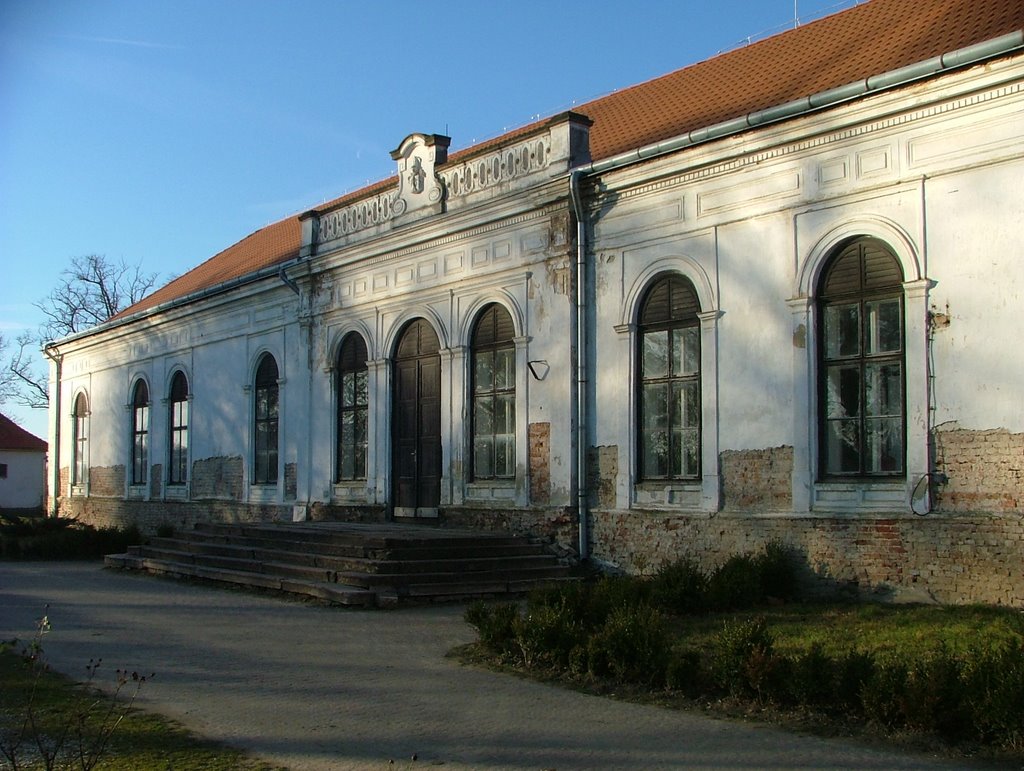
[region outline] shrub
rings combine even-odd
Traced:
[[[719,610],[728,610],[750,607],[760,602],[763,598],[758,562],[749,554],[732,556],[712,573],[708,581],[708,603],[711,608]]]
[[[871,653],[852,650],[837,659],[834,664],[835,674],[835,695],[833,701],[824,705],[827,710],[849,714],[861,714],[863,710],[863,698],[865,686],[874,675],[876,666],[875,658]]]
[[[562,670],[570,668],[570,654],[585,635],[579,621],[558,605],[540,605],[529,609],[525,614],[517,614],[512,623],[515,650],[522,664],[528,668],[546,666]]]
[[[124,528],[112,527],[97,528],[68,518],[26,518],[0,526],[0,556],[11,559],[42,559],[47,560],[96,559],[110,553],[124,552],[128,545],[141,542],[141,533],[134,524]]]
[[[700,653],[695,650],[677,650],[672,652],[667,662],[665,678],[667,687],[693,697],[700,696],[708,690],[708,684],[705,670],[702,665]]]
[[[975,651],[965,664],[963,675],[966,708],[978,739],[1002,748],[1015,751],[1024,751],[1024,641],[1018,639],[1006,645]]]
[[[755,694],[760,697],[768,695],[773,686],[773,677],[778,668],[778,660],[774,653],[774,640],[763,618],[758,618],[724,623],[722,631],[715,638],[712,665],[712,674],[716,685],[734,695]]]
[[[588,647],[591,672],[599,676],[610,676],[623,682],[653,684],[663,684],[670,648],[670,638],[664,618],[659,611],[645,604],[635,606],[618,606],[612,610],[603,626],[590,639]]]
[[[898,661],[889,661],[877,664],[871,677],[864,685],[862,692],[862,707],[867,718],[886,729],[892,730],[903,728],[906,723],[906,709],[908,669],[905,663]]]
[[[514,648],[516,632],[515,623],[519,616],[519,609],[516,603],[505,603],[491,604],[476,600],[466,609],[464,616],[465,621],[476,628],[481,643],[491,651],[500,655],[506,655],[512,652]]]
[[[969,720],[963,700],[962,674],[963,663],[943,646],[925,653],[911,662],[907,671],[904,711],[905,724],[912,730],[923,732],[936,732],[948,739],[958,738],[969,729]]]
[[[651,601],[657,606],[674,613],[692,613],[702,610],[707,603],[708,578],[693,559],[683,558],[673,562],[663,564],[652,579],[650,586]]]
[[[767,543],[763,552],[757,555],[754,560],[759,577],[760,587],[760,594],[764,597],[788,600],[798,596],[798,579],[794,559],[781,542],[774,540]]]
[[[820,643],[815,642],[804,652],[792,658],[789,664],[787,696],[790,701],[800,705],[820,707],[828,705],[835,698],[835,688],[837,661],[825,654]]]

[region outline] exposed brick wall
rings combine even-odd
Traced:
[[[109,467],[89,467],[89,491],[91,496],[106,497],[119,497],[124,495],[125,489],[125,467],[121,465]]]
[[[241,456],[218,456],[194,461],[192,465],[191,496],[196,499],[241,500],[243,489],[243,465]]]
[[[723,509],[727,511],[788,511],[792,509],[792,491],[793,447],[782,446],[777,448],[735,451],[725,451],[720,454],[720,467]]]
[[[577,518],[574,510],[566,508],[562,509],[525,509],[490,507],[483,508],[462,506],[458,507],[445,507],[440,510],[438,525],[528,535],[544,539],[574,551],[577,538]]]
[[[162,464],[153,464],[151,468],[150,479],[150,494],[154,497],[160,497],[162,493]]]
[[[297,464],[293,463],[286,463],[284,471],[284,497],[288,500],[295,500],[297,496]]]
[[[528,434],[529,451],[530,501],[535,505],[544,505],[550,501],[550,423],[546,422],[529,423]]]
[[[614,507],[616,502],[616,486],[618,474],[618,446],[608,446],[590,447],[588,453],[588,492],[590,505],[595,505],[601,507]]]
[[[191,529],[197,522],[267,522],[277,520],[291,521],[291,506],[243,504],[227,501],[142,501],[93,497],[64,497],[60,502],[60,515],[77,518],[84,523],[99,527],[136,525],[146,534],[153,534],[160,525],[171,525],[177,530]]]
[[[315,502],[309,508],[309,519],[313,521],[329,521],[375,523],[387,521],[387,511],[385,507],[377,505],[346,506]]]
[[[594,510],[591,514],[593,557],[629,572],[650,572],[663,563],[686,555],[696,560],[706,569],[712,569],[733,554],[757,550],[773,539],[786,544],[801,557],[810,589],[824,593],[847,588],[899,599],[930,600],[953,603],[978,602],[1024,607],[1024,520],[1018,515],[986,515],[872,516],[865,514],[846,516],[762,516],[723,512],[713,517],[655,512]]]
[[[948,476],[948,482],[936,486],[936,508],[944,512],[993,512],[997,513],[1024,512],[1024,433],[1012,433],[1003,429],[976,431],[955,428],[935,431],[936,468]]]

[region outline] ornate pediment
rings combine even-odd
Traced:
[[[447,152],[451,139],[443,135],[414,133],[408,136],[391,155],[398,165],[398,188],[391,206],[392,214],[396,217],[424,210],[435,212],[442,210],[446,190],[436,169],[447,161]]]

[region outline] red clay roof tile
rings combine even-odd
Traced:
[[[47,442],[24,429],[9,418],[0,413],[0,450],[12,450],[45,452],[48,448]]]
[[[595,100],[574,109],[593,120],[590,136],[591,157],[595,161],[867,78],[1024,28],[1024,4],[1019,0],[872,0],[847,10]],[[119,319],[298,256],[300,242],[299,217],[293,216],[259,230],[115,316]],[[498,146],[540,126],[546,119],[451,155],[451,161]],[[322,211],[379,192],[394,181],[384,180],[316,208]]]

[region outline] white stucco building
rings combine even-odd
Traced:
[[[0,509],[18,512],[41,512],[46,498],[46,470],[47,442],[24,429],[0,413]]]
[[[332,518],[417,520],[539,533],[609,565],[637,571],[687,553],[709,565],[775,538],[793,547],[822,581],[948,601],[982,600],[1024,606],[1024,403],[1024,360],[1016,344],[1024,276],[1024,34],[1024,6],[1007,0],[873,1],[449,154],[449,137],[413,132],[392,152],[397,176],[254,233],[98,328],[51,345],[53,508],[94,520],[184,524],[206,519]]]

